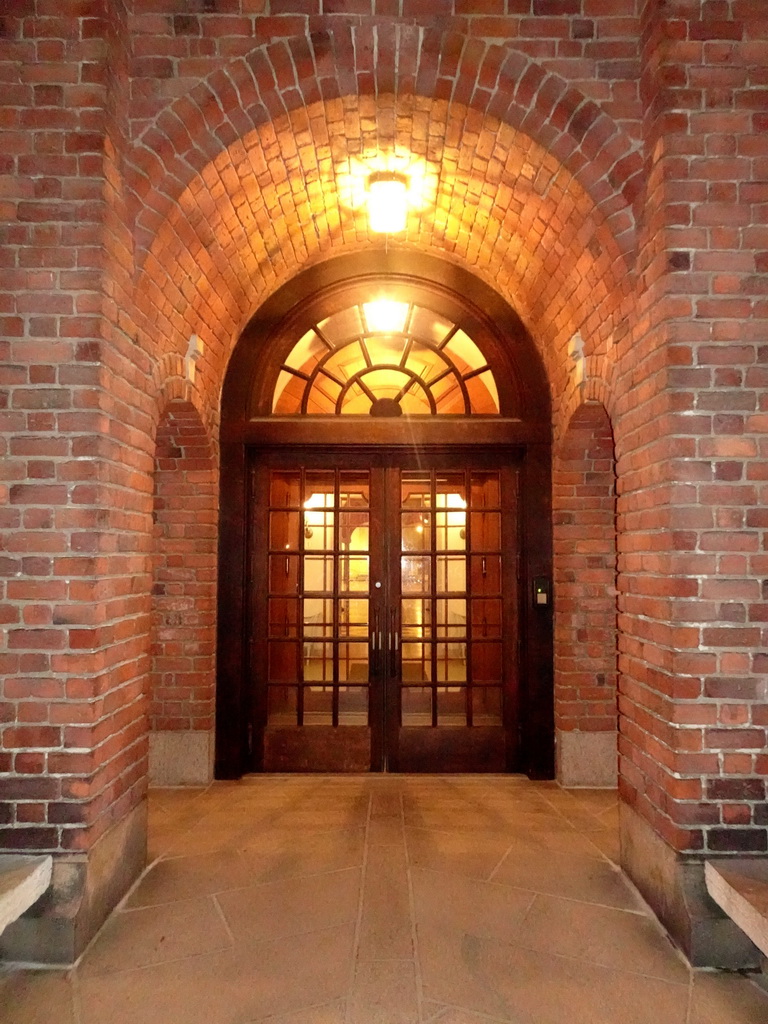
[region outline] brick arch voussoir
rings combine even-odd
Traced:
[[[574,176],[600,206],[624,256],[632,263],[634,244],[633,202],[640,186],[641,154],[628,136],[601,108],[561,77],[508,46],[491,44],[455,33],[427,32],[421,41],[407,26],[377,26],[373,31],[388,38],[378,40],[378,60],[373,60],[372,44],[355,46],[350,25],[260,46],[209,75],[186,94],[170,102],[138,138],[126,163],[126,182],[136,245],[146,251],[170,207],[194,178],[239,139],[263,125],[317,101],[333,102],[349,95],[382,97],[391,94],[396,102],[410,96],[464,104],[521,131],[554,155]]]

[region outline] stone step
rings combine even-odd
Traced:
[[[49,886],[52,872],[52,857],[48,855],[0,855],[0,933],[36,902]]]
[[[705,862],[705,875],[707,890],[712,898],[764,954],[768,957],[768,857],[754,857]]]

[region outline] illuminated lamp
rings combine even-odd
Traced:
[[[403,175],[390,172],[379,172],[371,175],[368,181],[368,208],[369,224],[372,232],[394,234],[404,231],[407,225],[408,205],[408,179]]]

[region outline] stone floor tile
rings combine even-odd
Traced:
[[[510,838],[494,834],[489,834],[476,831],[471,833],[458,833],[436,830],[409,828],[405,829],[409,861],[413,867],[454,872],[477,878],[488,879],[506,855],[510,845]]]
[[[20,971],[10,970],[0,972],[0,1024],[74,1024],[72,983],[68,974],[57,971]]]
[[[403,846],[405,839],[402,821],[398,818],[383,817],[381,818],[371,819],[368,826],[367,841],[370,845],[390,845]]]
[[[768,1024],[768,995],[750,980],[739,975],[694,971],[689,1024]]]
[[[195,957],[133,971],[85,977],[80,982],[81,1024],[241,1024],[332,1002],[344,997],[350,974],[354,932],[350,926],[253,945],[243,945],[228,951]]]
[[[412,869],[412,882],[415,916],[417,927],[435,928],[454,933],[494,938],[500,941],[511,942],[519,939],[520,927],[535,897],[532,893],[462,876],[454,873]]]
[[[356,922],[359,908],[361,872],[357,867],[329,873],[312,875],[219,894],[217,899],[236,942],[255,942],[338,926],[350,922]]]
[[[235,888],[241,888],[251,883],[251,873],[245,860],[238,852],[226,851],[202,855],[164,859],[155,863],[141,880],[126,902],[127,906],[132,908],[189,899]]]
[[[405,847],[371,846],[368,852],[363,889],[362,912],[360,924],[358,955],[360,959],[367,960],[411,958],[413,954],[413,928],[410,910],[410,902]]]
[[[365,852],[365,828],[327,830],[314,833],[305,833],[297,839],[295,831],[278,828],[262,828],[248,837],[241,849],[241,854],[249,872],[250,884],[260,883],[354,867],[362,866]]]
[[[623,877],[611,864],[598,858],[572,853],[566,855],[552,852],[545,857],[534,850],[524,849],[522,844],[507,856],[493,875],[493,881],[545,894],[632,910],[642,909],[640,902]]]
[[[520,944],[529,948],[589,961],[608,967],[627,970],[683,984],[689,981],[689,968],[655,920],[641,914],[552,897],[536,895],[520,928]]]
[[[435,1001],[519,1024],[660,1024],[685,1024],[688,1001],[688,986],[601,967],[592,964],[467,935],[457,940],[449,935],[426,931],[419,938],[424,997]]]
[[[248,1024],[345,1024],[345,1001],[336,1001],[333,1003],[309,1008],[285,1015],[271,1016],[256,1021],[248,1022]]]
[[[414,964],[408,961],[384,960],[359,964],[348,999],[346,1024],[418,1024],[420,1020],[416,978]]]
[[[87,952],[79,967],[81,975],[133,969],[167,961],[174,960],[227,948],[232,944],[228,930],[212,898],[199,898],[144,908],[116,912],[109,918],[97,939]]]

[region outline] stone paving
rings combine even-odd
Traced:
[[[260,776],[198,790],[155,790],[150,795],[150,867],[72,972],[7,970],[0,978],[0,1020],[5,1024],[568,1024],[768,1024],[768,998],[746,977],[691,970],[617,869],[616,795],[607,791],[565,791],[553,783],[533,783],[520,777],[458,776]]]

